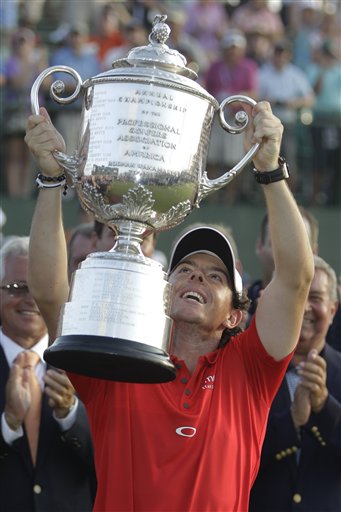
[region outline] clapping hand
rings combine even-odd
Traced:
[[[309,390],[300,383],[296,388],[293,401],[291,405],[291,412],[292,420],[296,429],[304,425],[308,422],[311,412],[310,394]]]
[[[7,423],[12,430],[16,430],[23,422],[31,403],[31,395],[28,372],[34,371],[34,368],[26,367],[25,358],[25,353],[21,352],[16,358],[10,370],[9,377],[7,381],[5,394],[6,398],[4,411],[6,420]]]
[[[64,371],[53,369],[48,369],[45,374],[44,378],[45,386],[45,393],[49,398],[48,403],[53,408],[57,418],[64,418],[69,412],[75,401],[75,391],[70,381]]]
[[[301,377],[301,385],[307,389],[310,393],[310,400],[312,411],[316,413],[320,412],[325,405],[328,395],[328,390],[326,384],[327,373],[326,362],[322,357],[318,355],[317,351],[314,349],[309,352],[306,362],[299,363],[298,372]]]

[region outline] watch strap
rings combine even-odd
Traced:
[[[253,171],[255,179],[258,183],[266,185],[272,183],[285,179],[289,179],[290,173],[289,168],[286,161],[283,157],[279,157],[278,161],[279,167],[273,171],[267,172],[261,172],[254,168]]]

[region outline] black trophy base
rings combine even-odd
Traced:
[[[47,363],[55,367],[74,373],[96,378],[116,381],[136,383],[160,383],[175,380],[176,370],[169,357],[163,350],[137,342],[103,336],[81,335],[65,335],[58,337],[55,341],[44,353],[44,358]]]

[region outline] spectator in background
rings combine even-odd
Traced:
[[[60,4],[60,10],[59,17],[61,24],[61,26],[66,25],[82,24],[90,27],[91,22],[96,18],[97,14],[101,8],[104,0],[81,0],[73,1],[67,0],[63,0]]]
[[[268,226],[268,219],[266,215],[262,221],[259,235],[256,241],[256,248],[255,252],[258,258],[261,267],[262,277],[254,281],[249,287],[248,294],[251,304],[248,312],[249,316],[247,323],[249,323],[256,310],[258,300],[263,290],[271,280],[274,270],[274,265],[272,249]],[[313,213],[302,206],[298,206],[306,227],[313,254],[317,255],[319,252],[319,225],[317,220]],[[327,333],[327,340],[329,344],[337,350],[341,351],[341,307],[339,306],[335,314],[334,319]],[[339,295],[341,298],[341,277],[340,275]]]
[[[324,12],[320,23],[318,32],[316,35],[316,40],[314,41],[313,48],[318,48],[326,41],[328,41],[333,49],[336,57],[339,59],[341,58],[341,5],[339,2],[335,7],[335,11],[328,12]]]
[[[11,2],[3,2],[6,3],[13,3],[18,5],[18,9],[22,26],[26,26],[36,30],[38,25],[42,18],[44,11],[46,0],[39,0],[19,2],[20,1],[16,0]]]
[[[130,16],[123,3],[115,3],[111,2],[103,5],[102,7],[97,25],[93,30],[93,34],[89,39],[95,46],[97,55],[104,71],[108,69],[104,65],[104,60],[107,53],[110,49],[122,46],[125,42],[121,27],[129,22]]]
[[[294,1],[292,4],[292,22],[291,27],[293,35],[293,63],[304,71],[305,71],[312,62],[313,58],[313,49],[319,29],[321,18],[321,13],[322,1],[318,0],[302,0],[299,2]]]
[[[254,315],[257,305],[258,298],[260,297],[262,291],[269,283],[273,277],[274,267],[274,262],[267,215],[265,215],[261,222],[260,231],[256,241],[256,245],[255,252],[260,264],[262,274],[261,278],[253,282],[249,288],[248,295],[251,301],[251,305],[249,311],[250,318]],[[308,210],[299,205],[299,209],[304,221],[307,230],[308,236],[313,254],[318,254],[318,247],[319,225],[317,220],[313,214]]]
[[[96,251],[109,251],[114,247],[116,234],[110,227],[95,220],[94,225],[94,237],[93,241]],[[164,253],[156,248],[157,238],[157,234],[154,232],[145,237],[141,245],[141,250],[145,257],[154,259],[163,265],[165,269],[167,264],[167,259]]]
[[[229,26],[229,21],[227,12],[222,2],[214,0],[198,0],[195,2],[185,2],[184,4],[186,11],[186,21],[184,30],[200,44],[209,61],[215,60],[219,55],[220,41],[227,31]]]
[[[341,352],[341,295],[341,276],[340,274],[338,285],[338,293],[339,303],[333,322],[328,331],[326,341],[327,339],[327,343],[337,350]]]
[[[89,43],[89,31],[87,25],[76,21],[70,28],[64,46],[52,52],[50,62],[51,66],[60,65],[68,66],[77,71],[83,80],[90,78],[96,75],[101,71],[99,59]],[[80,122],[80,115],[82,104],[80,99],[69,104],[58,106],[54,101],[51,105],[52,108],[56,109],[54,119],[55,124],[63,135],[66,143],[66,149],[68,154],[73,154],[77,147]],[[64,73],[56,73],[54,78],[62,80],[66,84],[64,95],[70,95],[74,92],[75,86],[75,81],[71,76]]]
[[[79,265],[87,256],[87,255],[95,250],[94,237],[94,227],[93,223],[83,223],[75,227],[71,232],[70,237],[68,241],[67,247],[68,253],[68,267],[69,281],[71,281],[72,274],[77,269]]]
[[[75,395],[74,390],[65,373],[47,366],[43,359],[43,353],[49,344],[46,326],[27,285],[29,237],[16,237],[3,245],[0,251],[0,277],[1,289],[0,312],[1,318],[0,341],[0,484],[1,508],[4,512],[13,511],[38,512],[88,512],[92,510],[96,489],[96,479],[94,467],[92,442],[86,413],[83,405]],[[29,420],[32,414],[37,426],[32,430]],[[34,363],[29,362],[30,355],[36,359]]]
[[[248,33],[246,36],[247,42],[247,49],[246,56],[256,62],[257,66],[260,68],[266,63],[268,62],[271,57],[273,50],[273,44],[271,36],[261,27],[260,28],[256,28]]]
[[[133,19],[138,20],[141,26],[145,28],[148,33],[150,32],[155,16],[161,14],[165,14],[166,6],[164,0],[126,0],[124,3],[130,14]]]
[[[122,32],[124,40],[124,43],[120,46],[109,49],[106,53],[103,60],[103,65],[104,69],[111,69],[112,63],[116,60],[126,57],[132,48],[140,46],[144,46],[148,44],[148,36],[147,31],[144,25],[136,18],[131,18],[129,22],[122,26]]]
[[[236,8],[231,19],[231,26],[243,32],[246,37],[250,34],[260,31],[262,34],[266,34],[270,39],[272,43],[284,36],[284,27],[280,15],[270,9],[270,2],[267,0],[249,0]]]
[[[207,89],[219,102],[231,95],[236,94],[244,94],[252,97],[256,97],[258,93],[258,69],[256,64],[245,57],[247,40],[239,30],[232,30],[227,32],[220,42],[220,57],[211,64],[206,74],[205,82]]]
[[[68,266],[69,282],[71,279],[72,273],[77,270],[80,263],[85,260],[88,255],[93,252],[101,252],[109,251],[114,247],[116,235],[115,231],[108,226],[98,221],[94,221],[94,223],[83,223],[76,226],[71,232],[68,238]],[[162,251],[156,249],[156,245],[157,237],[155,231],[143,239],[141,246],[141,250],[145,257],[157,260],[166,268],[167,260]]]
[[[207,70],[205,78],[205,86],[208,92],[220,102],[232,95],[241,94],[255,98],[258,93],[258,71],[257,64],[245,56],[246,50],[246,39],[240,31],[230,30],[223,38],[220,43],[220,58],[214,61]],[[240,161],[245,152],[243,142],[243,134],[232,135],[223,130],[217,115],[213,124],[207,160],[209,175],[214,178],[233,166]],[[238,177],[222,191],[226,198],[231,202],[235,201]],[[229,110],[233,116],[236,112],[236,106]],[[227,108],[225,114],[227,120],[229,113]]]
[[[332,41],[326,40],[314,52],[314,63],[306,69],[307,74],[316,96],[316,100],[313,110],[312,137],[313,143],[313,158],[312,164],[314,195],[314,200],[319,204],[340,204],[341,198],[341,180],[340,173],[341,151],[341,106],[340,95],[341,73],[341,61]]]
[[[341,354],[326,343],[326,334],[335,314],[337,303],[336,276],[334,271],[322,258],[314,256],[315,272],[306,304],[299,340],[285,377],[271,406],[259,471],[250,496],[250,512],[293,512],[299,510],[303,512],[335,512],[341,510]]]
[[[18,27],[19,17],[19,9],[18,0],[10,2],[0,2],[0,14],[1,12],[0,21],[0,29],[1,35],[8,34],[14,31]]]
[[[292,57],[291,44],[286,38],[275,43],[273,49],[273,54],[271,60],[262,67],[259,74],[259,97],[270,102],[274,113],[280,118],[284,127],[282,143],[282,155],[286,158],[289,163],[291,174],[289,182],[293,192],[297,190],[298,172],[298,165],[297,158],[298,154],[297,135],[297,125],[300,109],[312,107],[314,100],[314,93],[306,76],[299,68],[290,62]]]
[[[98,221],[94,221],[93,230],[93,244],[97,251],[108,251],[114,247],[115,241],[115,236],[116,236],[115,232],[106,225]]]
[[[20,28],[12,34],[10,41],[10,52],[3,66],[2,75],[5,86],[3,100],[2,132],[5,139],[5,146],[4,150],[5,156],[4,168],[6,177],[7,195],[12,198],[29,198],[32,191],[31,160],[24,139],[27,117],[30,113],[30,94],[31,88],[36,78],[48,65],[47,54],[44,48],[37,43],[37,38],[34,32],[27,28]]]
[[[166,22],[169,26],[171,30],[169,38],[166,43],[169,47],[178,51],[183,55],[184,55],[187,61],[187,66],[195,71],[199,76],[199,81],[207,69],[210,62],[208,56],[196,38],[185,31],[186,13],[182,10],[177,9],[167,10],[167,18]]]
[[[5,226],[7,219],[6,213],[4,211],[0,205],[0,249],[1,247],[5,241],[5,237],[3,233],[3,227]]]

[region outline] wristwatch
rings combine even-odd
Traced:
[[[289,168],[288,164],[284,158],[280,156],[278,160],[279,167],[275,170],[268,172],[260,172],[254,168],[253,171],[255,179],[258,183],[266,185],[272,183],[285,179],[288,179],[290,175]]]

